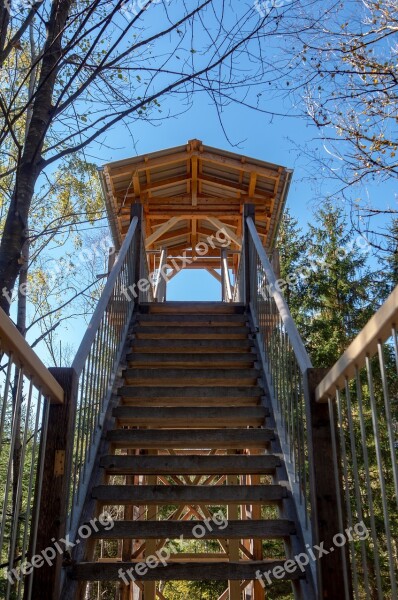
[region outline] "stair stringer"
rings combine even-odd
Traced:
[[[96,486],[103,484],[105,481],[105,469],[101,468],[100,461],[102,456],[108,454],[111,444],[106,439],[107,432],[113,429],[115,425],[115,419],[112,415],[113,410],[117,405],[119,401],[117,394],[117,390],[122,384],[122,373],[127,365],[126,357],[129,352],[131,343],[130,339],[138,311],[134,311],[126,338],[125,345],[122,352],[117,374],[112,391],[111,399],[109,403],[103,425],[102,433],[89,482],[87,489],[87,494],[85,499],[83,505],[79,527],[83,524],[88,523],[94,518],[99,516],[100,512],[97,500],[92,497],[91,490]],[[74,564],[85,561],[91,561],[94,555],[96,540],[91,537],[80,540],[78,545],[74,546],[70,557],[65,557],[63,565],[64,569],[62,577],[62,585],[61,594],[59,600],[78,600],[85,597],[85,589],[88,583],[84,581],[77,581],[69,576],[70,569]]]
[[[272,392],[272,386],[268,374],[268,368],[261,338],[261,334],[251,307],[248,311],[249,319],[258,355],[261,360],[261,368],[263,375],[263,385],[266,392],[262,398],[262,405],[270,411],[267,419],[268,427],[273,428],[278,434],[270,443],[271,453],[281,457],[280,466],[276,468],[274,483],[284,484],[288,492],[288,497],[280,503],[280,516],[296,523],[296,535],[291,536],[284,541],[286,553],[289,558],[293,558],[306,550],[306,543],[312,545],[312,541],[304,534],[291,485],[291,476],[288,472],[280,438],[283,433],[280,423],[275,417],[275,399]],[[317,600],[318,597],[314,581],[314,572],[311,568],[311,563],[305,567],[305,577],[291,582],[296,600]],[[317,566],[313,565],[314,571]]]

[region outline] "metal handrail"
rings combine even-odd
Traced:
[[[167,284],[166,277],[162,270],[166,267],[167,261],[167,257],[168,253],[166,248],[162,248],[160,256],[160,260],[159,267],[157,271],[156,285],[154,291],[154,300],[157,302],[165,302]]]
[[[326,402],[330,396],[334,394],[336,390],[344,387],[346,379],[350,379],[355,375],[356,369],[360,369],[366,365],[366,358],[374,356],[378,350],[378,345],[385,342],[390,337],[392,332],[398,323],[398,285],[393,291],[385,302],[369,321],[363,329],[353,341],[317,387],[315,393],[317,402]]]
[[[58,403],[62,404],[64,399],[64,393],[62,388],[20,333],[11,320],[1,308],[0,311],[0,343],[2,352],[13,355],[13,362],[23,369],[25,375],[29,377],[35,386],[42,391],[43,395],[47,396],[51,403]]]
[[[286,474],[295,504],[300,532],[300,538],[307,544],[314,544],[314,530],[312,526],[313,511],[311,501],[313,485],[309,455],[310,441],[307,424],[307,415],[309,403],[307,384],[308,370],[312,368],[311,362],[285,300],[278,286],[276,277],[261,241],[252,218],[248,215],[245,219],[245,234],[244,251],[241,261],[244,267],[240,276],[244,276],[246,300],[249,305],[256,334],[279,441],[283,455]],[[310,563],[308,577],[312,591],[306,590],[306,597],[313,598],[317,583],[316,564]]]
[[[267,256],[253,221],[249,216],[246,221],[251,237],[268,280],[268,287],[278,309],[279,314],[282,320],[291,343],[302,373],[305,373],[308,368],[312,368],[312,364],[286,302],[282,294],[279,290],[276,277],[274,273],[270,262]]]
[[[233,302],[233,293],[230,279],[230,275],[228,265],[228,256],[227,251],[224,247],[221,252],[221,265],[222,283],[222,287],[223,301],[228,302]]]
[[[79,376],[84,368],[84,365],[101,322],[101,320],[114,291],[114,287],[127,254],[129,248],[134,237],[138,222],[138,218],[134,217],[131,222],[128,232],[108,278],[102,293],[80,345],[73,362],[72,367]]]
[[[87,494],[90,477],[93,469],[115,381],[135,306],[138,301],[138,294],[135,287],[140,277],[141,262],[137,252],[141,253],[142,240],[137,238],[140,233],[139,220],[137,216],[132,219],[129,229],[100,298],[72,365],[77,374],[76,409],[73,438],[74,442],[72,457],[69,506],[68,529],[72,539],[77,531],[83,506]]]

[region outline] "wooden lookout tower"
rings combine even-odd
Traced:
[[[163,260],[170,265],[183,254],[187,258],[181,268],[204,269],[221,282],[221,277],[217,271],[221,268],[222,253],[220,245],[214,237],[217,231],[224,231],[230,242],[224,261],[231,272],[233,280],[237,280],[243,233],[242,229],[244,206],[251,203],[255,208],[257,230],[263,245],[267,251],[272,251],[291,181],[292,171],[284,167],[207,146],[199,140],[191,140],[185,145],[107,164],[100,172],[112,232],[116,249],[120,247],[129,227],[132,205],[140,203],[143,208],[143,219],[145,231],[145,246],[150,271],[155,271]],[[205,253],[202,249],[209,239],[215,239]],[[177,273],[174,269],[168,275],[169,280]]]

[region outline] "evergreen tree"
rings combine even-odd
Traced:
[[[306,289],[305,283],[301,275],[305,262],[307,240],[307,236],[302,233],[302,229],[298,225],[298,221],[291,215],[289,210],[286,210],[283,216],[280,227],[277,248],[279,252],[280,264],[280,273],[281,287],[293,317],[296,323],[299,327],[303,322],[302,302]]]
[[[398,284],[398,218],[394,218],[388,229],[388,234],[387,255],[383,257],[382,264],[382,272],[388,276],[385,278],[386,292],[386,297]]]
[[[316,215],[315,224],[310,224],[307,234],[301,235],[296,223],[289,215],[285,218],[279,241],[281,253],[281,276],[286,282],[294,281],[284,286],[284,292],[293,316],[302,335],[314,365],[327,367],[333,364],[364,325],[374,311],[374,289],[375,277],[367,265],[368,254],[365,240],[346,227],[344,211],[328,202]]]

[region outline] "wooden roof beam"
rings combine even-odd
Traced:
[[[181,220],[181,217],[173,216],[175,217],[170,218],[167,222],[162,224],[157,230],[146,239],[146,248],[147,248],[151,245],[170,229],[177,223]]]
[[[192,187],[192,206],[197,206],[198,200],[198,159],[195,155],[191,159],[191,165]]]
[[[207,215],[203,217],[218,229],[216,230],[221,230],[223,229],[233,242],[240,248],[242,247],[242,241],[230,228],[230,227],[215,217]]]

